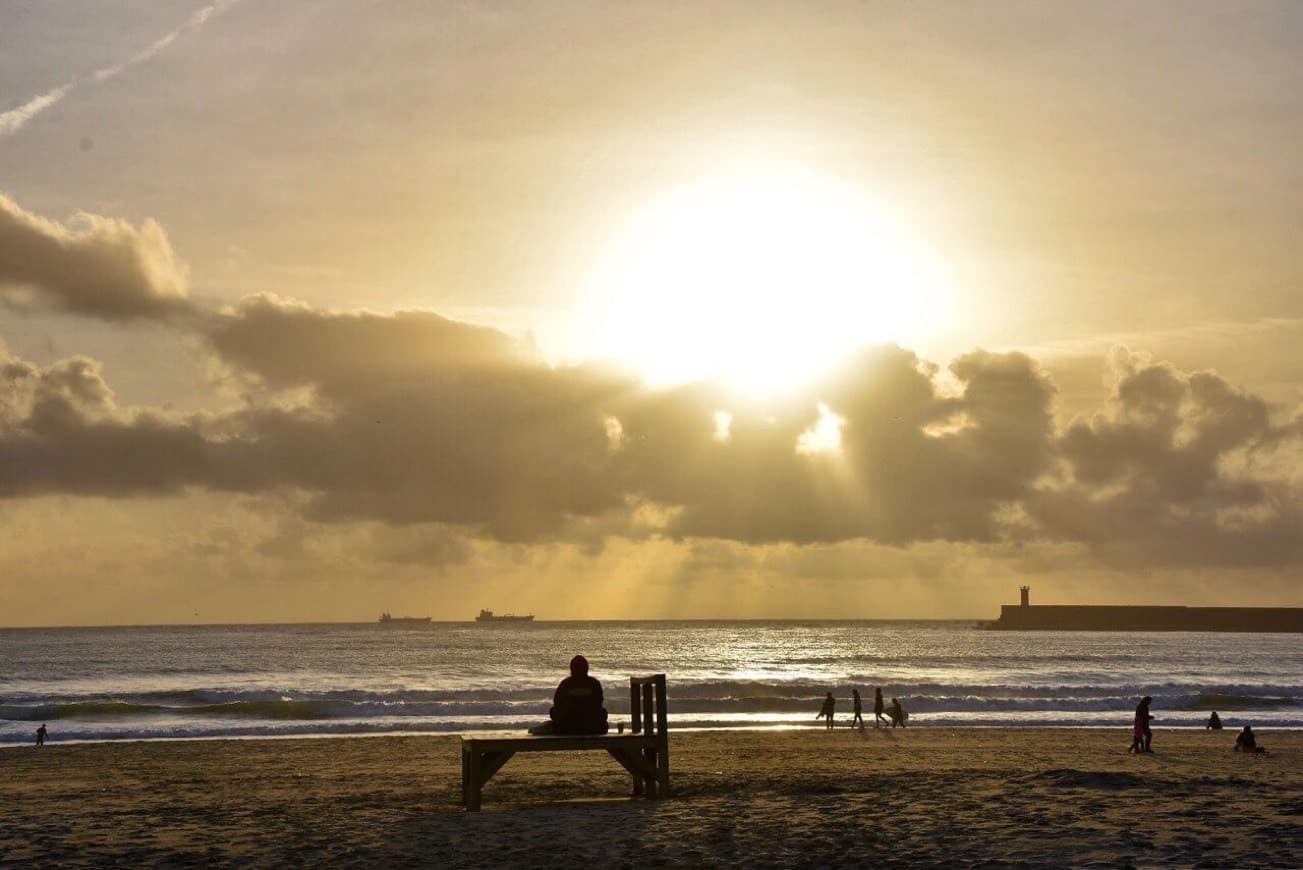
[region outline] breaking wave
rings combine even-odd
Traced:
[[[128,697],[41,698],[33,696],[0,698],[0,721],[15,725],[0,732],[0,743],[28,741],[27,730],[16,728],[18,723],[59,722],[59,733],[78,739],[273,736],[400,732],[439,733],[523,727],[544,718],[551,699],[547,690],[410,690],[387,692],[352,690],[271,692],[205,689],[188,691],[143,693]],[[1141,687],[1074,686],[1020,687],[1001,685],[950,686],[927,683],[887,687],[910,710],[912,726],[1117,726],[1128,721]],[[670,686],[672,724],[679,728],[791,727],[808,723],[827,688],[821,684],[796,682],[721,681]],[[1199,725],[1205,711],[1218,709],[1229,724],[1235,724],[1237,712],[1254,712],[1256,722],[1283,727],[1303,727],[1303,703],[1280,686],[1229,686],[1210,691],[1181,691],[1171,685],[1164,690],[1150,688],[1155,708],[1169,725]],[[627,699],[608,689],[608,708],[615,720],[628,715]],[[872,718],[872,689],[861,687],[867,717]],[[837,714],[850,716],[850,698],[841,697]]]

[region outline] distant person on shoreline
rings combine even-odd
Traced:
[[[832,693],[828,692],[822,703],[819,713],[815,717],[817,721],[822,718],[826,719],[826,730],[832,730],[834,726],[834,721],[835,699]]]
[[[1252,731],[1250,726],[1246,724],[1241,732],[1237,737],[1235,742],[1234,751],[1238,752],[1253,753],[1266,753],[1265,748],[1258,747],[1256,743],[1256,737]]]
[[[874,704],[875,728],[880,727],[880,723],[884,725],[888,724],[888,720],[884,717],[884,702],[880,686],[874,688]]]
[[[1222,730],[1223,726],[1218,714],[1216,711],[1212,711],[1206,726],[1206,730]]]
[[[43,723],[35,732],[36,742],[36,747],[42,747],[46,741],[47,735],[46,723]]]
[[[853,690],[853,719],[850,727],[854,728],[857,722],[862,731],[865,727],[862,713],[862,700],[857,688]]]
[[[1152,732],[1149,723],[1154,717],[1150,713],[1149,707],[1152,701],[1151,696],[1144,696],[1137,706],[1133,723],[1133,741],[1128,750],[1129,753],[1151,752]]]
[[[549,721],[528,729],[531,735],[582,735],[605,734],[609,729],[607,712],[604,706],[603,690],[599,681],[588,674],[589,666],[587,659],[581,655],[575,655],[570,662],[570,676],[562,680],[555,692],[553,705],[549,713]]]
[[[906,728],[906,721],[908,717],[908,713],[904,711],[900,703],[897,698],[893,697],[888,712],[891,722],[892,728],[899,727]]]

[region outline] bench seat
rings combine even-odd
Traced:
[[[669,788],[669,763],[665,708],[665,676],[661,674],[642,678],[631,678],[631,733],[610,733],[598,735],[536,735],[477,737],[462,737],[462,801],[467,811],[480,811],[483,786],[517,753],[597,750],[609,753],[632,777],[634,794],[654,798],[667,796]]]

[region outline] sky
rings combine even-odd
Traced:
[[[381,612],[469,620],[481,607],[563,618],[991,618],[1027,584],[1034,602],[1303,606],[1303,53],[1303,8],[1292,2],[683,3],[180,0],[0,0],[0,620],[0,626],[372,620]]]

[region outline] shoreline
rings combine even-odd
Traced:
[[[672,798],[660,802],[630,798],[628,776],[603,752],[529,754],[514,759],[485,787],[483,814],[460,810],[460,750],[457,736],[361,735],[383,739],[320,738],[163,740],[58,744],[1,754],[0,794],[8,816],[0,834],[0,863],[7,865],[204,863],[399,866],[719,865],[744,861],[753,866],[888,864],[1108,865],[1205,864],[1232,866],[1303,865],[1303,731],[1262,732],[1265,756],[1233,753],[1234,732],[1156,729],[1153,755],[1128,755],[1129,728],[1087,729],[936,728],[671,732],[670,743]]]
[[[458,731],[398,731],[225,735],[206,735],[163,737],[139,737],[131,736],[97,739],[47,739],[46,746],[84,746],[141,743],[169,743],[275,741],[305,741],[398,738],[460,739],[464,737],[488,738],[526,736],[527,730],[523,728]],[[972,732],[985,731],[1039,732],[1063,731],[1076,732],[1130,731],[1130,725],[1115,724],[1053,725],[994,725],[914,724],[896,731],[939,731]],[[820,725],[788,724],[744,726],[693,726],[678,728],[671,726],[670,734],[760,733],[826,733],[827,729]],[[1258,734],[1303,734],[1303,727],[1295,726],[1276,727],[1251,723]],[[1164,725],[1161,731],[1176,733],[1199,733],[1209,730],[1195,725]],[[34,740],[0,742],[0,751],[34,747]],[[875,731],[871,725],[861,730],[838,724],[834,732]],[[1233,735],[1237,729],[1228,725],[1216,733]],[[875,730],[888,731],[893,729],[883,727]]]

